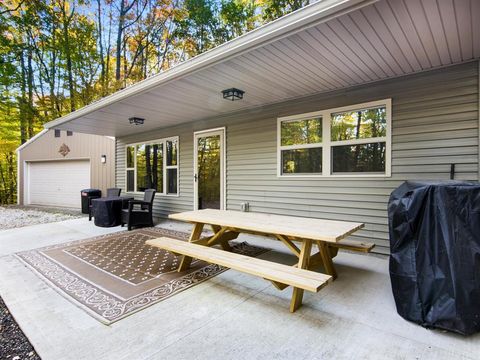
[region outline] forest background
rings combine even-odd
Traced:
[[[316,0],[88,0],[0,0],[0,204],[16,204],[17,173],[16,148],[42,130],[43,124],[82,107],[96,100],[151,76],[164,71],[186,60],[304,6]]]

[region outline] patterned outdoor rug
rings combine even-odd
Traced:
[[[189,234],[160,228],[146,228],[132,231],[127,231],[41,248],[15,254],[50,285],[56,290],[100,321],[106,324],[110,324],[212,277],[228,269],[227,268],[197,260],[193,261],[189,270],[180,273],[176,271],[180,259],[163,250],[145,245],[145,241],[162,236],[166,236],[184,240],[188,239]],[[234,251],[249,256],[257,256],[268,249],[256,247],[244,243],[232,243]]]

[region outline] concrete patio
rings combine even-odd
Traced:
[[[391,293],[387,258],[341,252],[336,260],[339,278],[317,294],[306,293],[304,300],[304,306],[294,314],[289,313],[288,307],[291,289],[279,292],[269,283],[258,278],[230,270],[120,321],[110,326],[105,326],[59,294],[13,256],[16,252],[122,230],[120,227],[106,229],[96,227],[85,218],[0,231],[0,294],[42,359],[308,359],[450,359],[455,358],[476,359],[480,353],[480,335],[465,338],[444,332],[427,330],[404,320],[397,315]],[[285,260],[288,255],[281,243],[252,236],[241,235],[240,240],[274,249],[261,257],[266,259]],[[188,225],[164,221],[159,226],[188,231]]]

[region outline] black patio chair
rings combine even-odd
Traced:
[[[116,197],[120,196],[121,190],[121,188],[108,188],[106,197],[108,198],[112,197]],[[89,221],[91,221],[92,217],[92,197],[89,201]]]
[[[119,197],[121,193],[121,188],[108,188],[106,197],[108,198],[113,197]]]
[[[129,231],[133,226],[153,226],[153,203],[156,191],[157,190],[151,189],[147,189],[144,193],[144,200],[130,200],[128,203],[128,209],[123,209],[121,216],[121,224],[122,228],[126,223]]]

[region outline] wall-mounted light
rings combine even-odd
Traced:
[[[239,100],[243,99],[244,91],[236,88],[232,88],[228,89],[222,90],[223,98],[232,101]]]
[[[134,117],[130,117],[129,120],[130,124],[139,125],[145,124],[144,123],[145,119],[144,118]]]
[[[106,155],[101,155],[101,163],[106,163]]]

